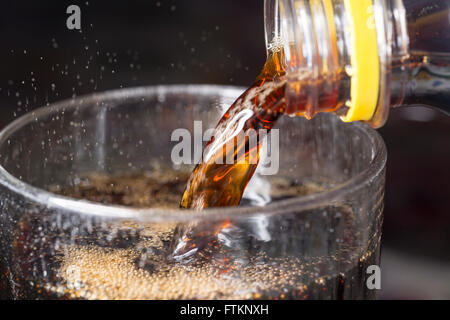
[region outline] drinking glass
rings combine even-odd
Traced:
[[[268,140],[266,147],[276,144],[280,151],[271,156],[279,162],[276,174],[264,172],[267,168],[261,164],[249,185],[239,207],[213,208],[197,211],[179,208],[178,203],[193,164],[173,161],[174,148],[180,141],[174,138],[174,132],[181,129],[192,135],[194,149],[205,145],[197,131],[213,128],[222,115],[244,89],[236,87],[199,85],[133,88],[80,97],[38,109],[18,119],[0,132],[0,291],[3,298],[22,299],[374,299],[378,291],[369,285],[372,267],[379,263],[385,176],[386,152],[384,143],[376,131],[361,123],[344,124],[335,115],[321,114],[313,119],[282,117],[276,125],[279,140]],[[76,189],[92,174],[108,177],[149,176],[157,172],[156,187],[163,192],[146,192],[145,197],[156,201],[152,207],[132,206],[105,201],[98,202],[71,197],[60,190]],[[173,259],[172,252],[182,229],[192,225],[200,226],[203,233],[198,239],[209,239],[198,246],[194,255],[184,259]],[[163,179],[166,175],[171,177],[170,183]]]

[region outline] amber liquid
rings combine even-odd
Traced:
[[[199,210],[210,207],[236,206],[240,204],[244,192],[258,165],[263,139],[260,129],[271,130],[280,116],[285,110],[285,94],[286,82],[284,78],[285,73],[283,51],[273,52],[254,84],[239,97],[222,117],[217,126],[213,137],[206,146],[216,151],[195,168],[190,177],[181,201],[181,207]],[[208,259],[213,253],[221,250],[221,244],[217,241],[220,231],[229,227],[230,222],[226,221],[221,223],[195,223],[177,228],[172,246],[172,258],[178,261],[191,262]],[[249,135],[245,134],[248,130],[255,130],[257,141],[256,145],[249,146]],[[243,133],[245,138],[238,141],[236,137]],[[232,264],[228,257],[224,257],[225,264]],[[228,163],[225,159],[233,159],[232,163]],[[243,126],[240,117],[245,119]],[[226,141],[233,141],[232,145]]]
[[[295,104],[287,101],[286,97],[287,83],[285,76],[284,54],[282,49],[271,53],[262,71],[252,86],[243,93],[231,106],[218,123],[214,136],[208,143],[206,147],[216,151],[211,154],[200,164],[196,167],[192,173],[182,198],[180,207],[200,210],[209,207],[238,206],[246,187],[255,172],[259,161],[264,135],[271,130],[280,116],[284,114],[303,116],[309,118],[320,112],[332,112],[340,108],[338,88],[331,86],[323,87],[324,80],[307,86],[313,85],[320,94],[318,106],[312,110],[307,98],[302,92],[302,82],[291,85],[290,90],[294,89],[296,94]],[[249,131],[256,132],[258,141],[256,145],[249,145]],[[234,159],[233,163],[228,163],[225,159]],[[240,135],[245,136],[245,139],[236,139]]]
[[[344,204],[329,209],[325,215],[322,209],[286,216],[291,222],[289,228],[274,228],[271,232],[273,238],[269,241],[256,239],[248,230],[255,223],[233,221],[233,229],[229,229],[228,236],[233,238],[234,246],[215,245],[204,248],[198,252],[209,259],[200,259],[198,254],[193,260],[183,259],[182,264],[166,259],[171,252],[170,244],[176,235],[177,223],[168,221],[141,223],[126,221],[111,224],[93,220],[73,220],[71,216],[62,216],[49,218],[26,212],[15,228],[13,256],[14,263],[0,264],[0,298],[17,299],[223,299],[374,299],[377,291],[367,289],[365,272],[368,266],[379,263],[379,237],[374,237],[362,258],[356,250],[361,240],[356,230],[356,217],[351,207]],[[189,174],[164,168],[147,172],[113,175],[94,173],[84,175],[72,186],[53,185],[49,191],[73,198],[135,208],[159,208],[176,209],[179,204],[179,196],[186,184]],[[323,235],[321,226],[331,222],[345,239],[341,245],[335,246],[326,254],[298,254],[298,249],[312,237],[316,239]],[[277,201],[288,195],[295,197],[320,192],[324,186],[314,183],[295,185],[288,178],[277,178],[271,181],[271,200]],[[307,221],[315,225],[308,233],[300,231]],[[205,230],[211,230],[217,222],[203,223]],[[280,220],[276,219],[270,222],[279,226]],[[250,201],[245,195],[242,201]]]
[[[209,207],[235,206],[239,205],[245,188],[255,172],[260,156],[260,150],[263,139],[260,129],[271,130],[279,117],[284,112],[285,104],[284,96],[286,83],[283,78],[284,74],[283,58],[282,51],[273,54],[267,62],[262,72],[251,87],[242,94],[224,115],[217,125],[214,137],[207,143],[207,148],[213,147],[217,150],[194,169],[189,180],[180,205],[185,208],[203,209]],[[257,136],[257,145],[249,146],[249,136],[245,133],[253,129]],[[245,138],[237,142],[237,135],[244,133]],[[229,163],[225,159],[233,159],[233,163]],[[231,140],[232,144],[226,142]]]
[[[220,120],[215,130],[214,136],[208,143],[206,147],[216,150],[194,169],[189,179],[180,204],[181,207],[199,210],[210,207],[239,206],[244,192],[258,165],[264,136],[272,129],[279,117],[286,113],[291,114],[290,110],[296,110],[295,115],[304,116],[308,118],[319,112],[331,112],[339,108],[338,90],[326,90],[322,92],[318,108],[314,110],[308,109],[307,99],[302,99],[301,92],[301,84],[298,84],[298,95],[295,106],[290,105],[286,99],[287,82],[285,78],[284,52],[280,50],[271,53],[262,71],[252,86],[237,99]],[[172,246],[172,257],[178,261],[191,261],[208,259],[212,252],[222,250],[218,237],[221,231],[229,227],[231,222],[226,221],[219,224],[194,223],[188,226],[184,225],[177,229]],[[251,130],[257,134],[257,145],[249,145],[249,136],[247,132]],[[236,139],[240,135],[244,135],[246,139]],[[233,159],[233,163],[228,163],[225,159]],[[319,82],[316,89],[322,89]],[[242,126],[242,119],[246,120]],[[229,141],[235,142],[230,145]]]

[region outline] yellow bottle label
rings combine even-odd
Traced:
[[[345,6],[350,18],[352,46],[351,63],[351,100],[348,105],[349,109],[347,114],[341,118],[344,122],[360,121],[367,121],[371,119],[375,113],[378,100],[380,81],[380,65],[378,53],[377,35],[376,30],[375,19],[372,0],[344,0]]]

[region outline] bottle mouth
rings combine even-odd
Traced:
[[[389,49],[393,35],[393,25],[386,13],[390,12],[385,1],[373,0],[335,0],[308,1],[290,0],[266,0],[265,7],[266,46],[269,53],[274,50],[283,50],[285,59],[287,88],[286,97],[291,108],[290,113],[297,114],[300,105],[304,110],[304,115],[309,118],[320,112],[337,112],[345,122],[361,121],[367,122],[373,127],[381,127],[387,118],[390,102],[389,88],[390,82],[389,71],[392,53]],[[323,95],[332,95],[333,89],[338,97],[334,100]],[[323,105],[323,101],[328,102],[328,105]],[[332,105],[333,100],[336,104]]]

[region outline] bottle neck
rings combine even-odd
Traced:
[[[374,127],[381,127],[387,119],[390,107],[408,104],[431,104],[442,109],[448,107],[443,105],[450,97],[442,97],[443,93],[450,92],[450,35],[450,0],[433,1],[429,0],[366,0],[356,3],[351,0],[328,0],[314,1],[292,0],[265,0],[266,44],[269,52],[276,50],[284,50],[287,83],[286,94],[288,108],[287,113],[311,117],[319,112],[332,110],[349,121],[358,120],[367,121]],[[355,15],[355,6],[364,3],[368,4],[359,11]],[[359,33],[361,28],[365,28],[364,33]],[[438,45],[446,39],[447,43]],[[355,111],[355,103],[359,109]]]
[[[350,57],[342,25],[329,21],[330,7],[324,7],[322,2],[314,1],[280,0],[265,0],[265,12],[266,44],[269,58],[277,51],[282,50],[285,58],[286,77],[286,113],[292,115],[300,115],[310,118],[319,112],[333,110],[341,110],[346,100],[350,98],[350,78],[345,71],[351,71],[345,66],[350,66]],[[337,22],[346,20],[339,16],[344,13],[336,0]]]

